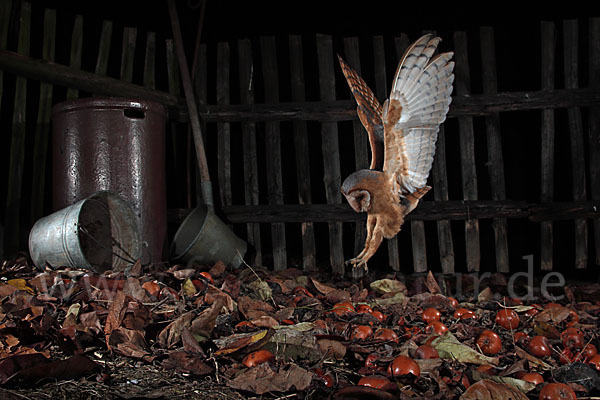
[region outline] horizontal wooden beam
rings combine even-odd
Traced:
[[[110,77],[72,68],[67,66],[39,59],[35,59],[5,50],[0,50],[0,69],[24,77],[70,88],[75,88],[87,92],[106,96],[125,97],[132,97],[138,99],[154,101],[162,104],[168,108],[170,117],[182,121],[187,120],[187,109],[182,99],[168,93],[148,88]]]
[[[557,202],[549,203],[530,203],[515,201],[423,201],[416,210],[407,216],[407,220],[452,220],[506,218],[527,218],[535,222],[547,220],[559,220],[581,218],[600,218],[600,201]],[[227,221],[233,223],[318,222],[354,222],[367,218],[365,213],[356,214],[347,204],[334,205],[328,204],[290,205],[235,205],[224,207],[222,212]],[[189,209],[175,209],[169,211],[169,219],[174,222],[182,220],[190,211]]]
[[[187,111],[184,100],[169,93],[147,88],[113,78],[84,71],[39,59],[35,59],[4,50],[0,50],[0,69],[21,76],[92,93],[109,96],[130,97],[159,102],[168,108],[170,117],[182,121],[187,120]],[[574,107],[600,106],[600,89],[584,89],[568,89],[519,92],[507,92],[488,95],[471,95],[453,96],[448,117],[471,116],[483,116],[498,112]],[[285,120],[343,121],[357,119],[355,102],[351,100],[288,102],[273,104],[229,105],[209,105],[200,106],[201,118],[206,122],[270,121]]]
[[[471,116],[483,116],[499,112],[562,108],[577,106],[582,107],[600,105],[600,89],[562,89],[527,92],[509,92],[490,94],[454,96],[449,111],[448,117]],[[357,119],[356,106],[354,100],[337,100],[328,102],[321,101],[303,102],[296,103],[292,102],[273,104],[232,105],[209,105],[201,109],[201,116],[205,122],[224,122],[286,120],[343,121]]]

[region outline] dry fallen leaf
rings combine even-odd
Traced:
[[[325,358],[330,358],[332,357],[337,360],[342,360],[346,354],[346,347],[340,341],[326,339],[322,339],[317,341],[318,346],[320,350]]]
[[[447,332],[447,333],[433,340],[431,344],[438,352],[440,357],[465,363],[498,365],[499,361],[498,357],[489,357],[482,354],[470,347],[459,342],[451,333]]]
[[[369,287],[375,291],[380,294],[391,293],[401,293],[406,294],[407,290],[406,285],[398,280],[386,279],[383,279],[372,282]]]
[[[193,317],[193,313],[191,311],[180,316],[169,324],[159,333],[158,338],[158,342],[161,347],[166,348],[170,348],[179,342],[181,335],[182,331],[190,325]]]
[[[507,399],[516,400],[528,400],[527,396],[518,390],[508,385],[485,379],[470,386],[460,398],[460,400],[509,400]]]
[[[279,367],[275,372],[266,362],[255,367],[249,369],[238,375],[232,380],[227,382],[228,386],[239,390],[243,390],[255,393],[261,395],[270,392],[285,392],[290,390],[301,391],[307,389],[312,380],[313,374],[293,363]]]

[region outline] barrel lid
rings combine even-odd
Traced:
[[[66,101],[56,104],[53,108],[53,114],[74,111],[84,109],[134,109],[166,115],[165,107],[160,103],[152,101],[132,98],[112,97],[92,97],[90,98],[84,98]]]

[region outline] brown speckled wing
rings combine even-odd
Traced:
[[[372,158],[370,169],[382,170],[384,157],[384,137],[382,119],[382,107],[364,80],[338,55],[338,59],[345,77],[353,95],[357,103],[357,113],[368,134],[370,144],[371,148]]]

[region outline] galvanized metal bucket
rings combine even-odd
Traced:
[[[136,219],[130,207],[119,197],[107,191],[100,191],[85,199],[38,220],[30,231],[29,242],[30,255],[38,269],[44,269],[46,264],[53,268],[65,266],[89,269],[99,273],[107,270],[122,271],[142,256],[142,243]]]
[[[171,248],[171,254],[174,261],[191,264],[211,265],[221,260],[226,265],[238,268],[243,261],[243,257],[247,249],[247,244],[233,233],[229,227],[225,224],[211,211],[205,205],[196,208],[186,217],[176,233]]]

